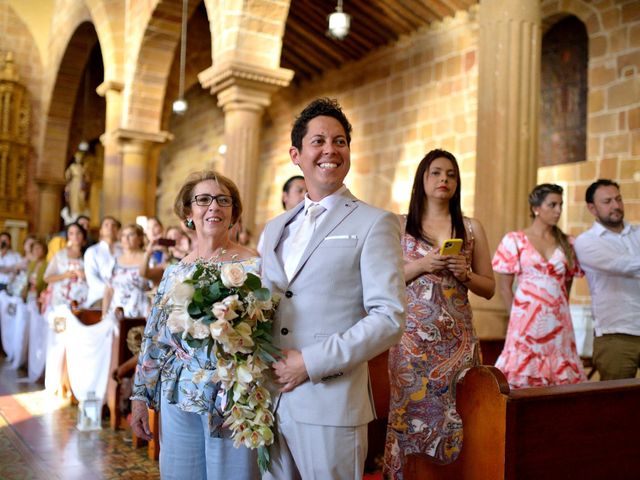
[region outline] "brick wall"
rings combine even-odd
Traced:
[[[416,167],[427,151],[437,147],[451,150],[460,162],[463,187],[463,206],[467,214],[473,214],[477,88],[477,24],[474,10],[456,15],[373,53],[364,59],[328,73],[318,80],[292,86],[277,94],[265,115],[258,195],[257,223],[259,227],[281,211],[280,195],[282,185],[287,178],[300,172],[289,160],[290,130],[294,117],[310,101],[319,96],[330,96],[339,100],[353,126],[351,151],[352,165],[346,183],[355,195],[372,204],[397,212],[406,212]]]

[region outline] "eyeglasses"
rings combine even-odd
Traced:
[[[233,205],[233,198],[228,195],[215,195],[215,196],[208,194],[200,194],[195,196],[191,203],[195,203],[199,206],[207,206],[211,205],[214,200],[217,202],[218,206],[223,207],[229,207]]]

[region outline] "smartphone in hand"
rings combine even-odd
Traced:
[[[455,238],[453,239],[444,240],[440,249],[440,255],[459,255],[462,248],[462,243],[463,243],[462,239]]]

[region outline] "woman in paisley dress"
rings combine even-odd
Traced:
[[[400,342],[389,350],[390,408],[384,458],[384,477],[392,479],[402,479],[403,457],[410,454],[423,453],[439,464],[446,464],[455,460],[459,454],[462,442],[462,422],[456,410],[455,399],[455,383],[467,368],[479,364],[479,345],[472,323],[472,314],[467,295],[468,290],[488,299],[493,296],[495,286],[486,236],[480,223],[475,219],[463,217],[460,202],[460,172],[455,156],[443,150],[433,150],[422,159],[415,176],[402,246],[404,252],[408,307],[405,332]],[[440,255],[439,246],[450,237],[464,240],[460,255]]]
[[[587,380],[577,351],[569,307],[569,295],[573,277],[582,275],[572,244],[573,240],[556,227],[562,211],[562,187],[552,184],[542,184],[535,187],[529,196],[530,213],[533,221],[530,227],[522,231],[510,232],[502,240],[493,258],[493,269],[498,275],[498,287],[510,317],[504,348],[496,363],[496,367],[502,370],[512,388],[578,383]],[[514,295],[512,286],[517,278],[517,287]]]
[[[202,171],[190,175],[176,198],[174,210],[188,228],[194,229],[197,236],[197,247],[178,263],[167,267],[159,286],[145,330],[134,381],[132,400],[132,430],[141,438],[151,439],[147,407],[159,411],[162,428],[160,440],[160,470],[162,479],[202,479],[225,478],[242,480],[259,478],[255,451],[244,447],[234,448],[229,431],[222,427],[222,416],[216,401],[218,385],[211,380],[216,368],[214,355],[207,352],[206,347],[196,348],[190,347],[185,340],[176,340],[167,327],[169,312],[167,305],[173,288],[193,271],[197,262],[238,262],[249,272],[257,274],[260,270],[259,259],[249,250],[230,241],[228,231],[241,215],[242,207],[237,186],[228,178],[210,171]]]
[[[140,266],[144,258],[143,244],[144,240],[144,233],[142,228],[135,224],[128,224],[121,229],[120,236],[122,252],[116,259],[111,278],[105,289],[102,306],[103,316],[115,322],[115,311],[116,307],[123,307],[124,317],[146,317],[149,313],[149,300],[147,293],[151,287],[151,283],[140,274]]]

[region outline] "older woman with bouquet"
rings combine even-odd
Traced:
[[[245,446],[257,446],[245,438],[232,437],[236,416],[225,420],[230,403],[238,404],[242,388],[228,396],[223,388],[230,370],[218,360],[223,337],[236,339],[235,352],[252,352],[251,326],[243,321],[234,326],[233,321],[256,317],[243,299],[256,299],[244,281],[257,287],[256,295],[262,297],[260,279],[252,274],[259,272],[259,260],[251,250],[231,242],[228,232],[241,215],[242,207],[238,188],[228,178],[210,171],[202,171],[191,175],[180,189],[174,207],[176,213],[197,236],[197,247],[179,263],[167,266],[157,292],[146,327],[134,382],[132,401],[132,429],[141,438],[150,438],[147,407],[160,411],[162,429],[160,441],[160,471],[163,479],[211,479],[215,478],[250,479],[259,477],[255,452]]]

